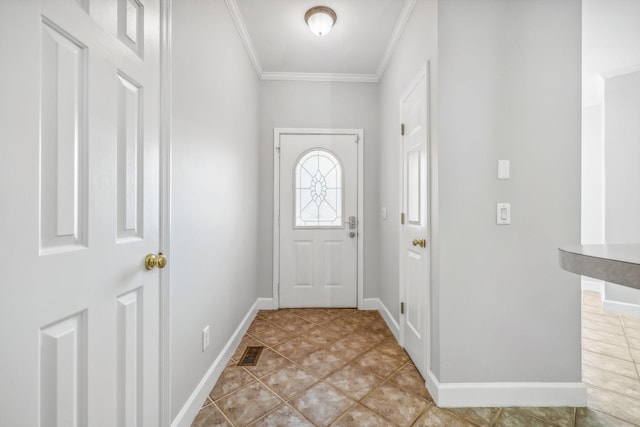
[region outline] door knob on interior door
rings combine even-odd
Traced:
[[[166,265],[168,261],[167,258],[164,254],[160,252],[157,257],[157,266],[159,269],[163,269]]]
[[[413,246],[419,246],[424,248],[425,246],[426,248],[426,239],[414,239],[412,243],[413,243]]]
[[[167,258],[162,252],[157,255],[153,254],[148,254],[145,258],[145,267],[147,270],[151,270],[157,267],[162,270],[167,264]]]

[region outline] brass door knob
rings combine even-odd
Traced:
[[[413,246],[419,246],[424,248],[425,246],[426,248],[426,239],[414,239],[412,243],[413,243]]]
[[[145,258],[145,267],[147,270],[151,270],[157,267],[161,269],[165,267],[167,263],[167,259],[165,255],[161,253],[157,255],[153,254],[148,254]]]
[[[167,262],[167,258],[163,253],[159,253],[157,257],[157,266],[159,269],[163,269],[166,266]]]

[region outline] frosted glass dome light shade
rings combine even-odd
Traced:
[[[329,33],[336,21],[337,17],[336,13],[330,8],[323,6],[317,6],[308,10],[305,14],[305,20],[311,31],[318,36],[323,36]]]

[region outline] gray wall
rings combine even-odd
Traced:
[[[605,229],[606,243],[640,243],[640,72],[635,72],[605,79],[605,108],[604,112],[605,124],[604,128],[605,144]]]
[[[256,274],[257,252],[254,244],[257,235],[258,199],[258,161],[257,130],[258,81],[224,1],[179,0],[173,2],[172,125],[172,143],[171,308],[172,419],[177,414],[216,358],[256,299]],[[211,344],[205,353],[201,352],[201,333],[206,324],[211,326]]]
[[[603,121],[603,105],[593,105],[582,109],[582,181],[581,236],[581,243],[586,244],[599,244],[604,243],[604,154]]]
[[[604,176],[605,190],[605,243],[640,243],[640,169],[638,165],[640,157],[640,71],[630,73],[605,79],[604,106],[604,152],[605,172]],[[604,298],[608,301],[624,303],[621,308],[632,309],[628,304],[635,305],[632,312],[637,314],[640,303],[640,291],[607,282],[605,285]]]
[[[259,203],[260,209],[258,243],[259,256],[258,261],[259,297],[272,297],[273,221],[273,129],[285,127],[290,128],[339,128],[364,129],[364,202],[365,206],[364,255],[364,297],[378,297],[378,233],[379,223],[377,179],[378,175],[378,85],[365,83],[307,82],[292,81],[260,81],[260,120],[259,167]]]
[[[572,382],[581,380],[580,345],[580,289],[578,277],[562,271],[558,265],[557,246],[580,241],[581,0],[536,1],[524,0],[449,0],[439,4],[439,189],[440,275],[434,285],[440,294],[435,303],[440,305],[439,342],[433,343],[437,354],[432,367],[440,382]],[[510,202],[512,206],[512,225],[496,226],[496,202]],[[511,180],[496,180],[497,159],[511,159]]]

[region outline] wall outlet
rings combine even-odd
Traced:
[[[202,352],[204,352],[208,347],[210,343],[210,328],[208,324],[203,330],[202,333]]]

